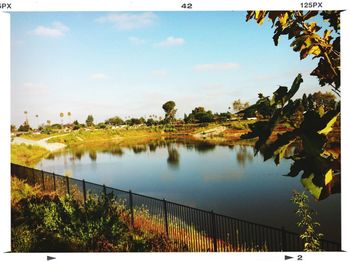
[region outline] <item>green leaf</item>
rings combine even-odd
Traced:
[[[307,177],[308,178],[303,178],[302,177],[301,182],[306,189],[317,199],[319,199],[321,195],[322,189],[324,188],[315,185],[313,182],[314,176],[314,174],[312,174]]]
[[[301,140],[302,138],[303,146],[304,150],[307,156],[315,157],[316,156],[323,154],[323,149],[327,141],[327,140],[326,136],[316,133],[318,132],[314,132],[306,133],[305,132],[300,134]]]
[[[336,121],[340,113],[336,111],[328,111],[322,118],[322,125],[325,126],[325,127],[317,132],[320,134],[328,135],[327,134],[333,129],[332,127]]]
[[[266,160],[272,157],[273,156],[275,156],[275,161],[276,165],[278,165],[284,156],[286,150],[289,146],[289,145],[295,141],[296,137],[295,132],[286,132],[282,134],[278,134],[277,139],[273,142],[271,144],[267,145],[263,152],[264,156],[264,160]]]
[[[248,133],[241,136],[242,139],[249,139],[257,137],[259,137],[259,140],[256,142],[255,147],[255,154],[259,151],[262,145],[266,143],[267,139],[268,139],[272,132],[272,128],[271,127],[270,122],[266,121],[259,121],[249,125],[251,132]]]
[[[273,94],[274,94],[271,100],[271,105],[282,103],[284,102],[284,98],[286,95],[288,91],[288,88],[284,86],[280,86]]]
[[[302,75],[299,73],[296,78],[295,78],[289,91],[287,95],[287,100],[291,99],[299,89],[300,87],[300,85],[303,81]]]

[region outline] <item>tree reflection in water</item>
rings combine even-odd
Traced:
[[[97,159],[97,154],[95,150],[91,151],[89,151],[89,156],[92,161],[96,161]]]
[[[236,155],[237,162],[239,163],[241,167],[244,167],[246,164],[247,163],[252,161],[253,159],[253,153],[249,151],[248,150],[247,146],[241,145],[240,144],[239,149]]]
[[[143,144],[129,145],[113,144],[109,143],[97,144],[92,146],[91,144],[85,146],[83,145],[68,151],[62,151],[58,153],[53,154],[53,153],[48,156],[47,159],[54,160],[56,156],[61,156],[66,157],[67,154],[71,154],[70,161],[74,162],[77,161],[81,161],[84,156],[88,156],[92,162],[97,161],[97,154],[99,153],[110,154],[114,156],[122,157],[124,155],[124,151],[127,149],[131,150],[134,154],[138,154],[147,152],[151,152],[153,153],[157,151],[157,149],[167,149],[168,154],[167,161],[169,167],[174,168],[178,168],[180,163],[180,153],[177,146],[184,146],[188,150],[194,150],[201,154],[210,152],[215,149],[216,145],[208,142],[199,141],[188,139],[184,139],[164,138],[166,139],[152,140],[147,143]]]
[[[177,169],[179,167],[180,155],[178,151],[173,145],[174,144],[170,144],[168,147],[168,155],[167,162],[169,167]]]

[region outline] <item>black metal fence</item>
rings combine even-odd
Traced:
[[[89,182],[55,174],[14,164],[11,164],[11,175],[25,180],[32,185],[39,184],[44,191],[55,191],[59,194],[63,195],[67,193],[71,195],[76,199],[85,202],[87,194],[91,194],[100,195],[113,193],[113,195],[125,205],[131,225],[135,227],[146,226],[147,229],[163,233],[170,238],[188,245],[188,250],[197,252],[204,251],[303,251],[303,243],[298,234],[283,229],[254,223],[222,215],[216,213],[187,206],[176,203],[139,194]],[[321,249],[325,251],[341,251],[341,244],[331,241],[321,240]]]

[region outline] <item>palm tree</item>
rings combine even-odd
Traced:
[[[60,114],[61,120],[61,125],[63,129],[63,120],[64,114],[62,111]]]
[[[70,125],[71,123],[71,112],[68,112],[67,115],[69,117]]]
[[[38,119],[39,115],[37,113],[35,116],[37,119],[37,130],[39,128],[39,124]]]
[[[25,121],[26,125],[29,125],[28,121],[28,117],[27,116],[28,112],[26,111],[24,111],[25,117],[26,117]]]

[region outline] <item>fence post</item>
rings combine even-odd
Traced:
[[[70,194],[69,182],[69,178],[70,177],[66,176],[66,181],[67,193]]]
[[[165,224],[165,228],[166,236],[169,237],[168,224],[168,217],[167,208],[166,201],[164,198],[163,200],[164,216]]]
[[[56,191],[56,177],[55,179],[56,175],[53,171],[53,181],[54,191]]]
[[[35,185],[36,181],[35,176],[35,171],[33,167],[32,171],[33,183],[32,185]]]
[[[43,189],[45,192],[45,185],[44,174],[43,170],[41,170],[42,178],[42,183]]]
[[[280,250],[285,251],[287,250],[286,243],[286,232],[284,227],[282,225],[281,229],[282,237],[282,247],[281,245],[282,249]]]
[[[103,189],[104,201],[105,207],[107,204],[107,196],[106,187],[104,183],[103,185]]]
[[[133,203],[133,199],[132,192],[133,191],[129,190],[129,201],[131,216],[131,224],[133,228],[134,226],[134,216]]]
[[[106,187],[103,183],[103,193],[105,197],[107,196],[106,189]]]
[[[86,186],[84,178],[83,180],[83,193],[84,207],[86,204]]]
[[[214,252],[217,252],[217,240],[216,229],[215,214],[212,209],[211,213],[212,221],[212,232],[213,242],[214,248]]]

